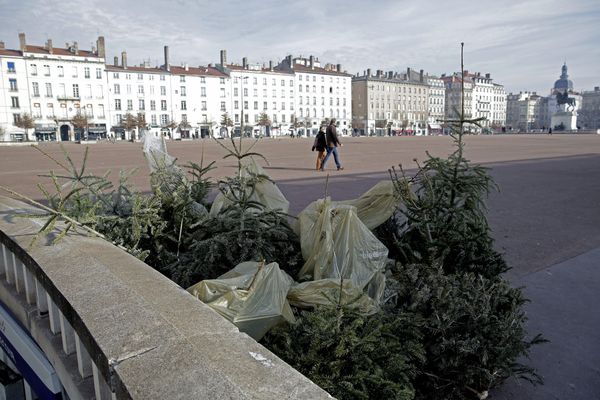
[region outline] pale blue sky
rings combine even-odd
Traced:
[[[43,44],[49,36],[57,47],[68,41],[78,41],[81,48],[89,48],[99,34],[106,36],[108,61],[126,49],[130,64],[138,64],[144,59],[150,59],[152,64],[162,63],[162,45],[169,44],[172,64],[187,62],[191,65],[218,63],[219,49],[227,49],[229,61],[240,62],[245,55],[252,62],[278,61],[288,55],[314,55],[326,62],[341,63],[349,73],[363,72],[365,68],[404,71],[408,66],[438,75],[459,70],[459,43],[464,40],[466,69],[490,74],[509,91],[535,90],[545,95],[559,75],[563,60],[567,61],[570,76],[577,90],[590,90],[600,85],[600,0],[544,0],[416,1],[394,0],[359,1],[313,0],[292,2],[265,0],[206,1],[202,0],[147,1],[83,0],[56,1],[50,0],[0,0],[0,38],[10,48],[18,48],[18,32],[25,32],[29,44]]]

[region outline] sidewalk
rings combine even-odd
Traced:
[[[551,342],[534,347],[527,363],[536,368],[545,381],[544,385],[534,387],[527,382],[511,379],[501,388],[492,394],[491,399],[506,400],[596,400],[600,399],[600,312],[598,308],[600,301],[600,247],[581,255],[513,281],[514,286],[526,286],[524,295],[532,301],[525,307],[529,316],[528,331],[532,335],[540,331]]]

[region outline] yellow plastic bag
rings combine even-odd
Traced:
[[[186,289],[194,296],[208,305],[224,317],[233,323],[243,332],[258,340],[271,328],[284,320],[293,323],[295,319],[289,303],[286,299],[289,289],[293,283],[293,279],[278,267],[277,262],[266,265],[256,262],[243,262],[217,279],[202,281]]]

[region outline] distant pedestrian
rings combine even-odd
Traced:
[[[318,171],[322,170],[321,168],[325,154],[326,149],[327,145],[326,142],[326,138],[325,127],[321,126],[320,130],[316,136],[312,147],[312,151],[317,150],[316,169]]]
[[[336,119],[331,119],[330,123],[326,131],[326,137],[327,153],[323,161],[321,166],[321,170],[324,170],[327,161],[332,153],[333,153],[335,163],[338,171],[344,169],[341,164],[339,158],[337,150],[338,144],[341,148],[342,145],[338,138],[336,128]]]

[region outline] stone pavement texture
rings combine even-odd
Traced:
[[[489,167],[501,191],[490,193],[488,216],[498,250],[504,252],[512,269],[507,275],[515,286],[527,285],[526,294],[533,302],[527,307],[530,334],[541,332],[553,342],[533,349],[531,362],[546,379],[546,385],[534,388],[513,381],[490,396],[495,399],[562,399],[567,400],[600,399],[598,332],[600,327],[596,305],[600,303],[600,202],[600,135],[524,135],[520,136],[473,136],[466,139],[466,158]],[[381,138],[344,138],[340,154],[345,170],[337,172],[333,163],[329,164],[328,192],[335,200],[357,197],[380,180],[388,178],[387,168],[402,163],[406,169],[415,168],[413,159],[424,160],[428,151],[435,156],[445,156],[453,150],[448,137],[385,137]],[[310,152],[312,139],[268,139],[258,143],[254,149],[267,157],[271,165],[265,168],[291,202],[290,214],[294,215],[325,192],[325,174],[313,171],[316,154]],[[41,179],[36,176],[56,167],[31,148],[0,148],[0,183],[37,198],[40,192],[34,187]],[[143,190],[149,190],[147,169],[139,144],[115,143],[90,145],[89,170],[99,174],[109,169],[114,180],[120,169],[141,168],[131,183]],[[230,174],[236,169],[233,159],[220,159],[226,153],[212,141],[169,142],[169,152],[183,161],[199,161],[203,150],[205,160],[216,161],[217,169],[211,173],[216,178]],[[77,161],[82,158],[83,146],[68,143],[65,147]],[[60,146],[52,144],[39,146],[54,156],[60,156]]]

